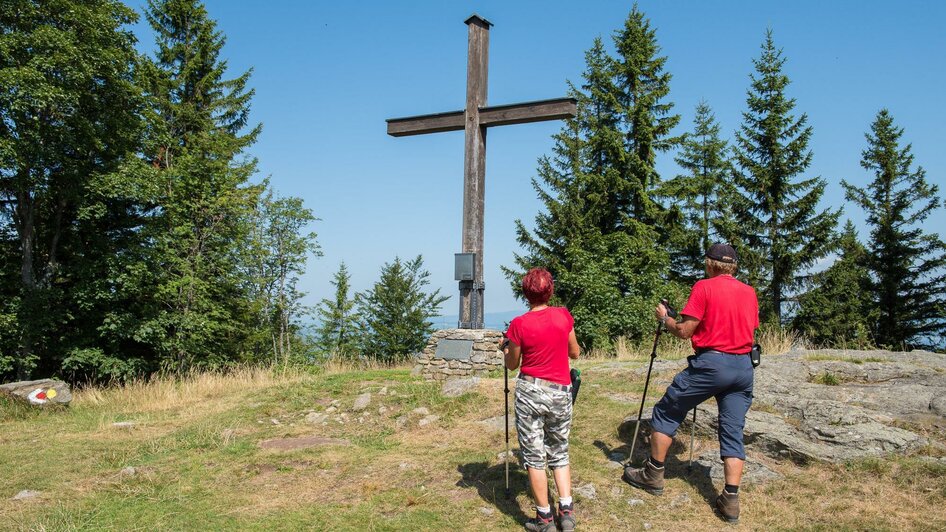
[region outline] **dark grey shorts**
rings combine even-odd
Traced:
[[[715,397],[718,405],[718,433],[721,457],[745,458],[743,435],[746,414],[752,402],[754,370],[748,355],[732,355],[713,352],[708,352],[688,357],[688,367],[676,375],[671,385],[653,410],[652,429],[672,437],[690,410],[711,397]]]

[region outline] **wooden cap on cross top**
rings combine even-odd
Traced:
[[[463,22],[468,25],[472,23],[475,23],[488,29],[493,24],[484,18],[475,13]]]

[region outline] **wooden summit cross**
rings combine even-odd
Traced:
[[[465,110],[387,120],[387,134],[397,137],[458,130],[465,130],[462,253],[473,254],[473,280],[460,280],[460,309],[459,328],[483,329],[483,295],[485,288],[483,281],[483,256],[486,132],[488,127],[570,118],[576,116],[576,99],[564,98],[498,106],[487,107],[488,46],[490,22],[474,14],[464,22],[469,26],[466,106]]]

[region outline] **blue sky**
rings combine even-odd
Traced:
[[[467,31],[463,21],[474,12],[491,21],[488,102],[494,105],[566,96],[567,80],[580,84],[585,52],[600,35],[610,47],[612,33],[623,25],[633,3],[608,1],[565,2],[457,1],[367,2],[207,0],[206,7],[228,39],[223,55],[234,73],[254,68],[252,120],[263,123],[263,133],[250,153],[259,159],[260,177],[270,176],[277,193],[301,197],[321,220],[314,225],[325,256],[311,261],[301,284],[311,305],[332,294],[331,277],[342,260],[349,266],[354,291],[372,285],[383,262],[423,255],[433,286],[450,297],[443,314],[457,313],[452,254],[460,251],[463,156],[462,131],[393,139],[384,132],[386,118],[459,110],[464,107]],[[677,134],[691,128],[696,104],[703,98],[711,105],[727,139],[740,126],[752,65],[768,27],[788,60],[783,69],[792,81],[787,94],[797,99],[796,114],[807,113],[812,128],[813,163],[805,176],[821,175],[828,183],[823,206],[842,206],[866,239],[863,212],[844,201],[841,179],[862,187],[872,178],[859,165],[866,130],[880,108],[889,107],[930,182],[946,185],[946,109],[941,94],[946,84],[946,34],[941,28],[946,2],[822,1],[783,2],[641,1],[638,6],[650,19],[673,77],[669,98],[682,118]],[[530,224],[541,207],[531,186],[539,156],[550,153],[560,123],[550,122],[490,128],[487,144],[485,253],[486,313],[520,309],[499,269],[512,264],[515,250],[514,219]],[[679,172],[671,154],[662,154],[657,168],[666,179]],[[943,235],[946,214],[942,209],[929,219],[926,229]],[[135,29],[144,51],[152,48],[152,38],[144,20]]]

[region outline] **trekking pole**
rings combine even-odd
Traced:
[[[691,429],[690,448],[689,452],[688,469],[688,473],[692,472],[692,461],[693,455],[694,437],[696,421],[697,409],[698,408],[694,407],[693,414],[693,419]]]
[[[632,443],[627,462],[627,465],[631,465],[640,423],[650,379],[653,365],[656,355],[658,341],[662,331],[662,324],[658,324],[655,335],[654,342],[649,364],[642,397],[633,436]]]
[[[639,427],[648,389],[654,361],[656,357],[658,342],[663,329],[663,323],[658,323],[655,334],[654,342],[651,354],[644,388],[640,406],[632,440],[632,444],[628,458],[627,465],[631,465],[634,450],[636,445],[636,441],[639,431]],[[668,316],[674,317],[678,314],[672,308],[666,299],[662,299],[661,303],[667,310]]]
[[[508,380],[508,368],[504,367],[505,375],[504,394],[505,392],[505,407],[504,411],[505,417],[505,452],[504,456],[505,474],[505,496],[507,500],[510,498],[509,477],[509,466],[508,462],[509,454],[509,423],[508,400],[509,391]]]

